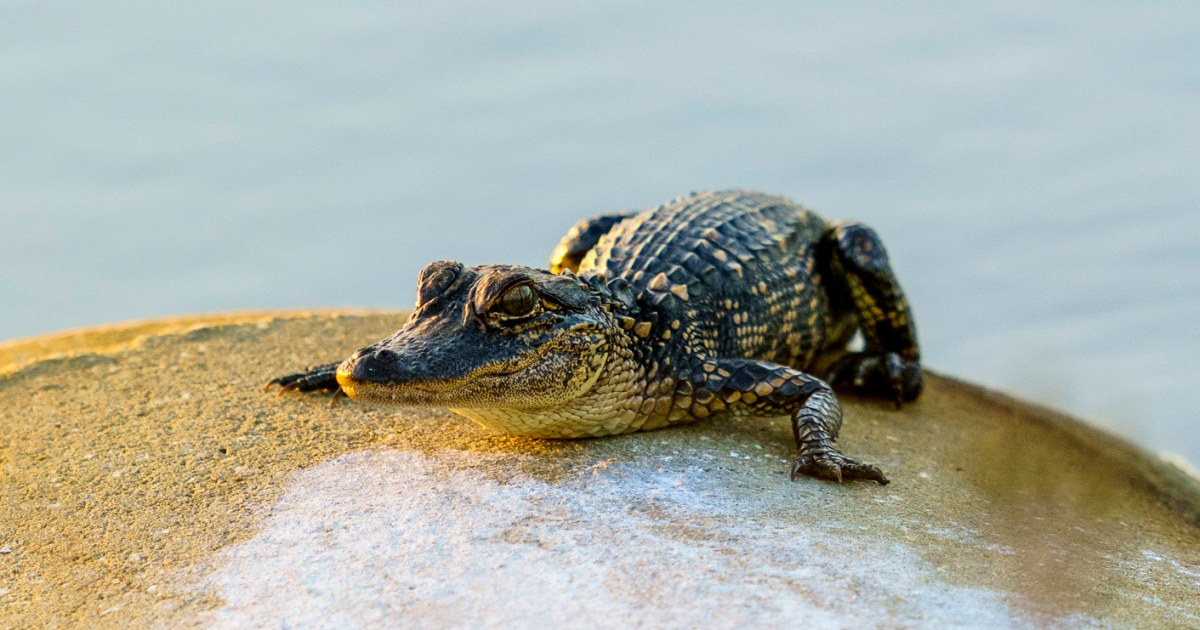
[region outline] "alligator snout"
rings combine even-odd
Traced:
[[[338,366],[337,373],[339,383],[354,382],[387,383],[403,379],[403,370],[398,369],[399,359],[398,355],[390,349],[370,346],[357,351]]]
[[[420,342],[410,340],[406,343],[398,343],[394,340],[385,345],[376,344],[359,350],[339,365],[337,372],[339,383],[364,383],[393,385],[438,382],[461,376],[466,371],[455,358],[455,353]]]

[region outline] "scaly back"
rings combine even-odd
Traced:
[[[816,264],[816,246],[828,224],[813,212],[784,198],[746,191],[694,193],[631,217],[615,225],[583,260],[578,272],[626,278],[643,306],[659,310],[660,320],[682,319],[704,348],[713,356],[735,356],[783,362],[803,369],[827,340],[829,309]]]

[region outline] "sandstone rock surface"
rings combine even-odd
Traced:
[[[0,626],[311,626],[766,627],[1106,625],[1195,626],[1200,624],[1200,496],[1195,480],[1126,443],[1058,414],[945,378],[931,377],[926,396],[900,412],[885,403],[845,397],[844,450],[882,466],[894,482],[888,486],[787,480],[791,441],[787,420],[715,419],[680,428],[599,440],[556,442],[499,437],[443,410],[390,410],[302,395],[267,396],[261,384],[281,371],[342,356],[393,331],[404,314],[302,314],[199,317],[85,331],[0,344]]]

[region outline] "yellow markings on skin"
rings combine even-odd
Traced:
[[[689,298],[687,286],[683,284],[678,284],[671,287],[670,291],[682,300],[688,300]]]
[[[874,300],[867,292],[865,288],[857,278],[852,275],[848,277],[851,288],[852,296],[861,313],[871,320],[871,324],[883,319],[887,316]]]
[[[808,327],[811,329],[815,327],[819,318],[819,314],[817,310],[813,308],[810,312],[807,322]]]
[[[628,331],[634,327],[636,320],[630,317],[624,316],[618,317],[619,324],[622,330]]]
[[[724,368],[718,368],[716,372],[718,375],[724,378],[729,378],[732,374]]]
[[[730,404],[738,402],[741,398],[741,392],[737,391],[727,391],[723,396],[725,402]]]
[[[702,237],[709,240],[715,240],[719,238],[719,234],[715,228],[709,227],[704,230],[701,234]]]
[[[759,382],[755,387],[755,394],[761,397],[765,397],[769,395],[773,390],[770,384],[766,382]]]
[[[869,311],[869,317],[872,323],[876,322],[884,318],[885,314],[882,310],[874,301],[870,296],[862,295],[859,304],[860,310]]]
[[[650,334],[652,326],[651,322],[641,322],[636,324],[633,328],[634,332],[638,337],[642,338],[646,338]]]
[[[652,290],[660,291],[666,288],[668,280],[664,272],[660,272],[653,278],[647,286]]]
[[[711,361],[707,361],[702,365],[702,369],[707,373],[711,373],[717,370],[718,367],[716,363]]]
[[[668,329],[663,331],[661,335],[661,339],[665,340],[669,340],[671,338],[671,334],[672,334],[670,329]]]
[[[757,401],[757,397],[755,393],[751,392],[744,392],[741,398],[744,403],[748,404],[752,404]]]
[[[643,427],[644,430],[652,430],[661,428],[667,426],[670,422],[672,418],[665,416],[661,416],[652,419],[646,423]]]
[[[724,250],[717,249],[712,253],[715,259],[721,262],[725,262],[728,260],[728,256]]]
[[[701,405],[693,405],[691,408],[692,413],[696,416],[700,418],[704,418],[708,416],[710,412],[707,408]]]
[[[671,329],[673,330],[677,330],[681,327],[681,322],[678,320],[673,320],[670,325]]]

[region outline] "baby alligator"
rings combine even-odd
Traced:
[[[793,480],[802,473],[833,480],[862,479],[888,483],[879,467],[851,460],[834,447],[843,414],[830,385],[901,402],[916,399],[923,386],[913,317],[875,231],[859,223],[832,223],[788,199],[745,191],[690,194],[651,210],[598,216],[575,224],[554,251],[549,270],[504,265],[468,266],[452,261],[431,263],[420,271],[415,309],[400,331],[353,354],[350,358],[271,380],[286,390],[326,390],[360,400],[404,406],[444,406],[491,429],[516,435],[546,438],[579,438],[648,430],[719,414],[766,416],[790,415],[799,454],[790,468]],[[848,349],[856,331],[864,338],[861,351]]]

